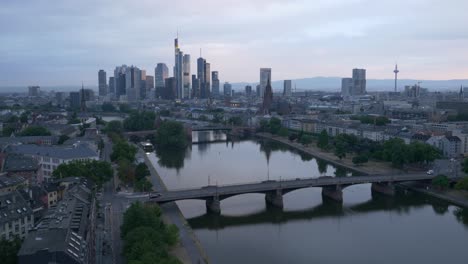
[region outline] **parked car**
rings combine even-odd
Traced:
[[[434,173],[434,171],[432,170],[428,170],[427,173],[427,175],[433,175]]]

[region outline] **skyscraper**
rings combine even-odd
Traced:
[[[70,107],[73,109],[79,109],[81,105],[81,92],[70,92]]]
[[[353,69],[352,73],[353,83],[353,91],[352,95],[362,95],[366,93],[366,70],[364,69]]]
[[[125,65],[121,65],[123,66],[117,66],[114,71],[114,84],[115,94],[117,98],[117,99],[121,96],[127,95],[126,94],[126,84],[125,75],[127,70],[127,66]]]
[[[108,92],[112,94],[115,94],[115,89],[114,84],[115,86],[115,77],[109,77],[109,85],[108,83],[109,87]]]
[[[40,86],[29,86],[28,89],[28,96],[39,96],[40,94]]]
[[[146,98],[149,99],[154,99],[154,94],[155,96],[154,89],[154,77],[149,75],[146,75],[145,85],[146,87]]]
[[[176,84],[176,80],[174,77],[170,77],[165,79],[165,86],[162,92],[162,98],[168,100],[174,100],[176,97],[177,88]]]
[[[108,91],[107,90],[107,80],[106,73],[105,71],[101,69],[98,73],[98,84],[99,96],[106,96]]]
[[[199,80],[194,73],[192,76],[192,98],[199,98],[200,96],[200,84]]]
[[[202,98],[210,98],[211,96],[211,92],[210,87],[211,89],[211,83],[210,79],[211,75],[210,67],[210,63],[207,63],[205,60],[205,67],[204,71],[205,75],[204,81],[205,81],[204,85],[205,97]]]
[[[183,53],[180,49],[178,43],[178,37],[174,39],[175,59],[174,69],[173,72],[176,84],[177,91],[176,94],[176,98],[180,98],[179,99],[183,98],[183,69]]]
[[[265,93],[265,89],[268,81],[269,79],[271,83],[271,68],[260,68],[260,91],[259,89],[260,97],[264,98],[263,97]]]
[[[351,78],[342,78],[341,81],[341,93],[343,97],[346,97],[351,95],[353,91],[353,79]]]
[[[284,80],[283,89],[283,96],[291,96],[292,94],[292,81],[290,80]]]
[[[206,62],[206,60],[201,57],[197,59],[197,75],[199,82],[200,97],[199,98],[205,99],[210,97],[210,64]]]
[[[213,97],[215,97],[219,96],[220,83],[219,78],[218,71],[213,71],[211,75],[212,83],[212,93]]]
[[[183,68],[182,66],[183,74],[183,93],[181,98],[189,99],[191,96],[191,84],[190,65],[190,56],[189,54],[185,54],[183,57]]]
[[[223,86],[223,93],[225,97],[231,97],[232,93],[232,86],[229,82],[225,82]]]
[[[125,74],[125,88],[128,102],[129,101],[136,101],[140,100],[140,89],[142,77],[141,79],[141,73],[140,69],[134,66],[130,66],[132,67],[127,67]]]
[[[245,87],[245,91],[246,95],[250,97],[252,93],[252,86],[248,85],[246,86]]]
[[[140,73],[141,78],[140,83],[139,95],[139,99],[146,99],[146,70],[141,70]]]
[[[169,74],[168,69],[168,68],[165,63],[158,63],[155,69],[155,94],[156,98],[157,98],[161,97],[165,86],[165,79],[167,79]]]
[[[262,106],[263,114],[270,114],[270,110],[273,100],[273,94],[272,90],[271,83],[270,79],[267,79],[267,84],[266,84],[264,93],[263,98],[263,104]]]

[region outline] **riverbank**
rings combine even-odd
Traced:
[[[176,225],[179,229],[180,245],[173,249],[172,252],[177,258],[185,264],[203,264],[209,262],[206,253],[202,247],[200,242],[193,231],[175,202],[171,202],[160,206],[163,214],[163,218],[167,223]],[[148,167],[150,171],[152,181],[155,191],[160,192],[165,191],[168,189],[146,154],[140,150],[140,152],[144,158],[145,163]]]
[[[347,169],[358,173],[362,175],[375,175],[396,174],[401,173],[401,171],[392,167],[390,163],[386,162],[381,162],[371,161],[371,159],[368,163],[358,166],[354,165],[352,162],[352,157],[354,156],[348,154],[345,158],[341,159],[337,158],[334,154],[330,152],[324,151],[313,145],[305,146],[299,143],[290,141],[286,138],[281,137],[273,135],[269,133],[258,133],[254,135],[260,138],[273,140],[285,144],[298,150],[311,155],[317,158],[328,162],[336,166],[342,167]]]
[[[415,192],[426,194],[448,202],[461,207],[468,208],[468,191],[450,189],[446,190],[439,190],[424,186],[420,184],[408,182],[409,183],[400,183],[399,186]]]

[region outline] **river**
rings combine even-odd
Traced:
[[[207,252],[212,263],[234,264],[267,263],[337,263],[467,263],[468,259],[468,211],[424,195],[399,190],[393,198],[371,192],[370,184],[349,186],[344,191],[344,204],[322,199],[320,188],[301,189],[284,195],[284,209],[267,207],[262,194],[248,194],[236,196],[221,201],[221,215],[207,214],[204,201],[190,200],[177,202]],[[270,141],[247,140],[239,142],[223,142],[193,145],[188,150],[150,154],[150,159],[169,189],[252,182],[261,181],[326,176],[351,176],[350,172],[331,165],[278,143]],[[214,135],[199,134],[196,139],[214,139]],[[218,135],[217,140],[224,139]]]

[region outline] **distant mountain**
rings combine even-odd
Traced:
[[[341,91],[341,77],[313,77],[311,78],[293,79],[293,90],[296,86],[298,91],[308,90]],[[399,91],[403,90],[405,85],[412,85],[417,84],[420,80],[421,84],[421,87],[434,91],[455,90],[459,89],[461,85],[468,87],[468,79],[444,80],[425,80],[403,79],[398,79],[398,89]],[[371,92],[374,91],[393,91],[394,87],[394,79],[367,79],[367,90]],[[239,91],[244,89],[246,85],[252,85],[252,89],[255,90],[255,88],[258,83],[252,83],[241,82],[237,83],[232,83],[232,88]],[[283,87],[283,80],[279,81],[273,81],[272,84],[273,90],[278,91],[282,91]]]

